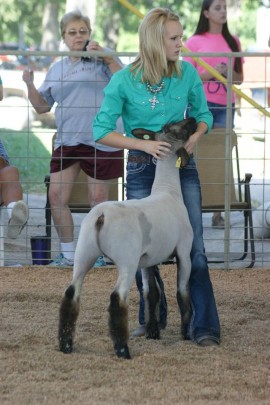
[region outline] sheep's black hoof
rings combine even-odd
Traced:
[[[123,345],[115,344],[117,345],[114,345],[115,352],[118,357],[121,358],[127,359],[131,359],[130,352],[129,354],[129,349],[127,344]]]
[[[73,345],[72,338],[70,337],[59,338],[59,347],[60,351],[66,354],[72,353],[73,349]]]
[[[185,340],[189,340],[188,327],[188,325],[181,325],[181,335],[184,341]]]
[[[151,339],[156,340],[160,339],[160,330],[157,322],[153,322],[155,323],[147,324],[146,327],[146,334],[145,332],[146,339]]]

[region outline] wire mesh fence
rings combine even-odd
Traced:
[[[28,205],[30,213],[28,223],[16,240],[6,238],[8,222],[7,208],[1,205],[1,230],[0,259],[1,265],[11,266],[20,265],[31,265],[33,261],[33,248],[30,243],[34,236],[50,240],[49,247],[45,244],[45,249],[49,250],[47,258],[52,260],[59,252],[59,239],[52,221],[48,224],[48,204],[46,178],[50,171],[50,163],[53,137],[56,127],[53,108],[51,113],[37,114],[29,103],[25,84],[22,80],[22,70],[29,67],[34,68],[34,57],[50,57],[54,60],[70,54],[57,52],[53,53],[43,52],[10,51],[10,56],[15,57],[19,54],[25,56],[24,60],[29,61],[27,66],[0,65],[0,75],[3,82],[4,98],[0,103],[0,138],[7,150],[12,163],[18,167],[24,192],[24,199]],[[254,234],[251,236],[248,228],[248,237],[254,239],[255,253],[255,267],[268,267],[270,263],[270,147],[269,110],[270,66],[268,53],[243,53],[239,54],[245,58],[244,83],[238,88],[246,97],[237,97],[234,128],[237,138],[238,157],[234,148],[232,154],[229,145],[225,145],[225,156],[218,156],[223,162],[225,167],[228,161],[232,170],[236,194],[239,198],[239,190],[237,186],[237,169],[239,169],[240,180],[244,179],[246,173],[251,173],[250,190]],[[227,178],[217,185],[216,190],[223,185],[225,194],[224,198],[225,210],[222,214],[225,218],[225,229],[212,228],[212,212],[203,212],[203,218],[205,247],[210,267],[230,268],[245,267],[250,264],[250,247],[243,253],[243,243],[245,226],[243,212],[229,209],[230,195],[231,173],[227,173]],[[86,214],[85,209],[82,213],[73,212],[74,228],[74,240],[77,241],[81,222]],[[120,200],[125,198],[125,174],[113,186],[116,191],[115,197]],[[39,65],[35,75],[35,84],[39,88],[45,77],[48,68]],[[133,60],[135,54],[125,53],[114,53],[126,64]],[[88,107],[97,110],[101,100],[91,100]],[[226,107],[229,115],[233,109],[229,102]],[[242,260],[236,260],[244,254],[247,256]],[[231,131],[225,128],[226,133],[230,136]],[[125,169],[126,150],[123,165]],[[256,107],[258,102],[262,109]],[[9,56],[6,50],[4,56]],[[211,168],[211,159],[208,164]],[[234,55],[228,55],[229,59]],[[50,230],[48,237],[48,225]],[[85,184],[85,194],[87,189]]]

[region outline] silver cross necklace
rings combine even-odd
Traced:
[[[160,84],[159,84],[157,88],[153,88],[147,80],[146,85],[148,91],[153,94],[153,97],[148,100],[151,104],[152,111],[153,109],[154,111],[156,104],[160,103],[159,102],[156,95],[164,88],[165,84],[163,79]]]

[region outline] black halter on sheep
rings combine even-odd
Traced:
[[[65,292],[60,308],[59,333],[59,349],[66,354],[72,352],[76,321],[79,313],[79,302],[82,285],[86,274],[93,266],[98,257],[103,254],[111,259],[118,269],[118,280],[110,298],[109,313],[109,328],[115,351],[118,357],[129,359],[130,355],[128,345],[129,332],[128,327],[128,298],[131,286],[138,268],[143,268],[143,277],[146,314],[146,337],[156,339],[160,337],[157,315],[159,304],[160,293],[157,285],[147,268],[166,261],[170,257],[175,256],[177,265],[177,297],[181,318],[181,329],[182,337],[186,339],[191,313],[189,286],[189,280],[191,269],[190,255],[193,238],[193,233],[186,208],[183,201],[179,177],[179,168],[184,166],[190,161],[184,146],[190,135],[194,133],[197,127],[195,119],[189,118],[179,122],[165,125],[162,131],[157,133],[143,129],[137,129],[132,132],[136,137],[163,140],[171,143],[173,153],[161,160],[157,161],[155,178],[150,196],[139,200],[131,200],[120,202],[105,202],[98,205],[91,210],[83,220],[75,253],[73,275],[72,282]]]

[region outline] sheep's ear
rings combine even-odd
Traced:
[[[137,129],[132,130],[132,134],[137,138],[147,140],[155,140],[156,132],[141,128],[137,128]]]
[[[188,165],[190,157],[189,156],[189,155],[184,147],[180,147],[182,148],[178,149],[176,153],[178,157],[178,159],[181,159],[180,167],[182,168],[186,166],[187,165]]]

